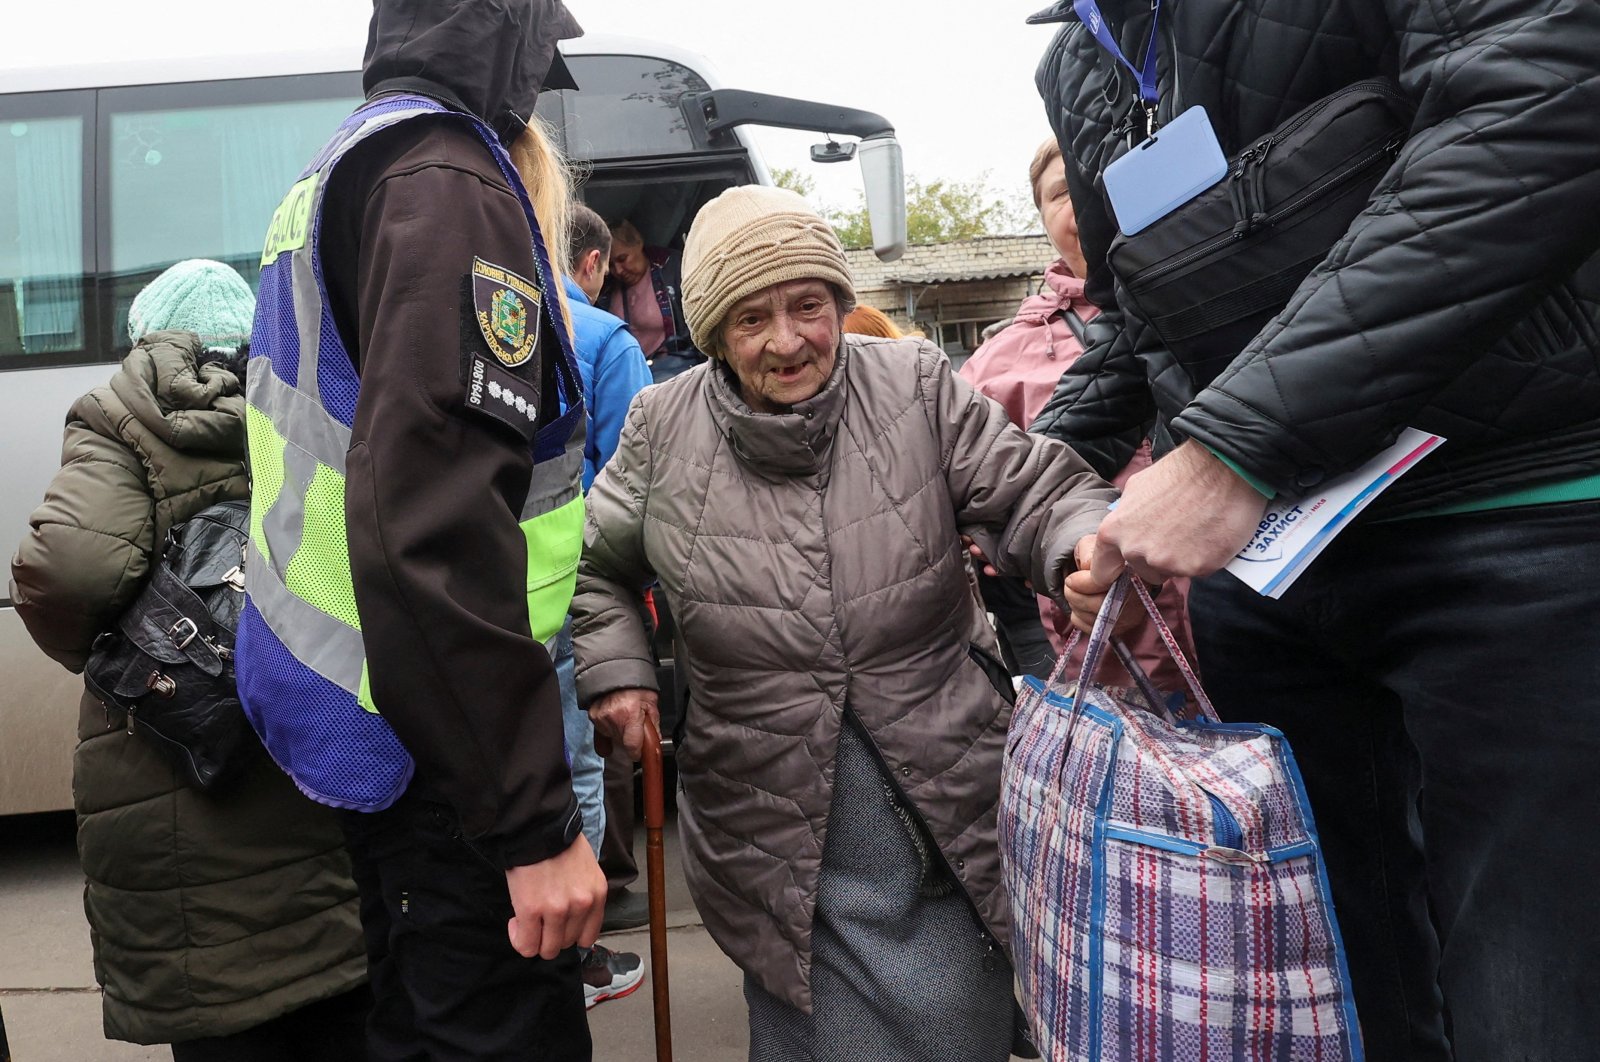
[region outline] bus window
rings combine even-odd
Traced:
[[[86,108],[88,93],[64,93],[65,100],[43,101],[45,106],[26,107],[9,100],[0,111],[0,367],[22,367],[34,358],[42,365],[60,361],[58,356],[82,351],[86,346],[84,212],[86,114],[61,115],[61,102],[72,104],[77,96]],[[25,111],[43,112],[30,117]]]
[[[200,256],[231,264],[254,287],[257,282],[262,241],[275,207],[334,127],[360,102],[356,95],[303,99],[243,100],[216,106],[217,94],[203,86],[160,86],[155,89],[117,90],[102,93],[103,103],[126,95],[125,105],[104,107],[102,119],[107,205],[100,227],[102,276],[109,289],[112,348],[127,350],[126,320],[131,300],[145,284],[176,261]]]
[[[705,149],[709,145],[697,141],[683,117],[680,103],[685,95],[709,91],[708,83],[691,69],[662,58],[631,55],[573,55],[567,61],[580,90],[541,94],[538,109],[542,117],[561,128],[563,146],[568,155],[580,160],[683,154]],[[551,98],[560,96],[560,107]]]

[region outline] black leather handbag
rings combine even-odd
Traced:
[[[110,630],[97,637],[85,670],[86,685],[103,704],[126,711],[130,733],[138,734],[165,754],[187,785],[207,792],[219,787],[260,745],[246,718],[237,695],[233,664],[235,634],[244,599],[244,550],[248,535],[249,503],[236,501],[212,506],[172,529],[145,587]]]
[[[1285,306],[1296,289],[1346,233],[1408,137],[1414,110],[1393,82],[1382,78],[1357,82],[1309,106],[1231,158],[1225,179],[1133,236],[1118,234],[1108,250],[1108,263],[1119,281],[1125,306],[1154,329],[1197,387],[1206,387]]]

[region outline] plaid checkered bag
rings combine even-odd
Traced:
[[[1361,1062],[1362,1052],[1349,979],[1310,806],[1286,739],[1271,726],[1221,723],[1141,582],[1124,578],[1113,590],[1094,627],[1077,686],[1059,686],[1063,664],[1046,684],[1031,678],[1012,719],[1005,758],[999,827],[1002,855],[1012,900],[1014,958],[1028,1015],[1043,1057],[1060,1062]],[[1110,628],[1132,583],[1190,684],[1197,718],[1176,720]],[[1140,687],[1127,691],[1091,685],[1090,679],[1108,647],[1122,660]]]

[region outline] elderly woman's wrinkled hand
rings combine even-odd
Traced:
[[[598,698],[589,705],[588,711],[598,736],[621,743],[635,762],[641,759],[645,736],[644,723],[647,717],[659,728],[658,692],[648,689],[630,688],[613,691]]]
[[[1093,571],[1097,551],[1106,548],[1094,535],[1080,539],[1075,550],[1075,562],[1078,569],[1066,576],[1063,591],[1073,626],[1084,633],[1090,633],[1107,595],[1124,568],[1119,558],[1108,563],[1105,556],[1101,556],[1102,567],[1112,572],[1111,576],[1102,578]],[[1124,607],[1113,628],[1113,633],[1123,636],[1145,619],[1144,609]]]
[[[981,574],[988,577],[998,578],[1000,574],[990,559],[984,547],[978,543],[972,535],[961,533],[960,541]],[[1032,582],[1025,579],[1022,584],[1029,590],[1035,589]]]

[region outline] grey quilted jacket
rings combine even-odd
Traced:
[[[1123,315],[1103,257],[1115,232],[1099,175],[1128,145],[1118,126],[1135,103],[1134,79],[1105,56],[1064,0],[1034,19],[1064,23],[1037,71],[1050,122],[1066,150],[1068,178],[1091,271],[1087,295],[1107,311],[1090,328],[1090,350],[1068,373],[1033,428],[1066,440],[1106,469],[1160,410],[1177,436],[1199,439],[1279,490],[1303,489],[1365,460],[1409,424],[1438,432],[1450,441],[1379,501],[1392,515],[1505,489],[1600,471],[1600,9],[1595,0],[1329,0],[1317,3],[1204,0],[1162,5],[1159,41],[1160,119],[1203,104],[1227,153],[1242,149],[1307,105],[1359,79],[1393,77],[1417,110],[1411,137],[1357,220],[1273,320],[1216,379],[1195,375],[1163,348],[1154,331]],[[1127,55],[1141,56],[1151,27],[1148,2],[1100,0]]]
[[[594,484],[574,610],[578,692],[585,702],[613,689],[655,686],[654,665],[637,609],[641,589],[658,576],[687,644],[692,695],[678,761],[683,791],[680,812],[689,884],[705,923],[718,945],[773,994],[809,1011],[810,938],[840,722],[847,708],[860,719],[888,773],[921,818],[992,936],[1009,940],[995,833],[1000,767],[1010,709],[1009,682],[993,663],[994,636],[969,585],[957,528],[984,532],[1000,567],[1057,588],[1078,538],[1095,530],[1114,493],[1062,444],[1016,430],[1000,407],[954,376],[943,353],[922,341],[848,338],[831,380],[818,396],[781,415],[753,415],[716,362],[640,393],[630,410],[617,454]]]

